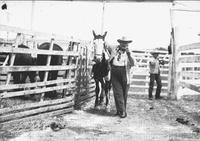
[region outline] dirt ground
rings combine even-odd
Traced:
[[[14,141],[199,141],[200,139],[200,120],[199,113],[198,109],[200,105],[200,102],[191,99],[186,101],[182,100],[178,101],[174,101],[166,99],[149,101],[146,96],[140,96],[132,95],[128,97],[127,110],[128,116],[123,119],[117,116],[114,116],[115,108],[113,99],[111,99],[111,111],[107,113],[104,109],[98,110],[94,109],[93,106],[94,101],[92,101],[87,104],[80,110],[76,110],[73,112],[65,115],[59,116],[53,118],[36,120],[32,121],[26,121],[13,125],[6,125],[0,132],[1,136],[0,141],[8,141],[6,140]],[[49,125],[53,122],[60,125],[64,128],[57,131],[53,131]]]

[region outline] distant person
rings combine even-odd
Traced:
[[[125,37],[121,37],[123,38],[117,40],[119,44],[119,45],[111,47],[112,46],[105,46],[109,53],[109,58],[111,66],[111,80],[114,96],[116,109],[117,111],[115,115],[117,115],[121,117],[121,118],[125,118],[127,115],[126,109],[127,99],[128,92],[130,84],[130,68],[134,65],[134,61],[132,57],[131,58],[131,53],[129,50],[128,46],[132,41],[133,40],[129,40]]]
[[[159,60],[158,58],[159,54],[159,52],[155,50],[151,52],[151,55],[154,57],[149,61],[150,75],[149,91],[149,100],[152,100],[153,98],[152,92],[153,90],[154,85],[154,81],[156,81],[157,85],[155,97],[155,99],[161,99],[160,93],[161,93],[162,84],[160,74],[160,64],[164,65],[164,62]]]

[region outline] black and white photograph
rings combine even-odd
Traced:
[[[195,0],[0,0],[0,141],[200,141],[200,0]]]

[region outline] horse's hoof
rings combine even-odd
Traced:
[[[105,108],[105,104],[102,102],[102,104],[101,102],[99,106],[103,108],[104,106]]]
[[[99,110],[99,106],[94,106],[94,108],[95,110]]]
[[[109,106],[106,107],[106,112],[110,112],[111,111],[111,107]]]
[[[110,108],[106,108],[106,112],[110,112],[112,110]]]
[[[102,108],[99,106],[96,108],[99,110]]]

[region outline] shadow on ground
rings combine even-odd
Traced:
[[[107,112],[105,108],[97,109],[93,108],[89,108],[89,109],[84,110],[88,113],[94,114],[102,116],[114,116],[115,112],[116,111],[112,110],[109,112]]]

